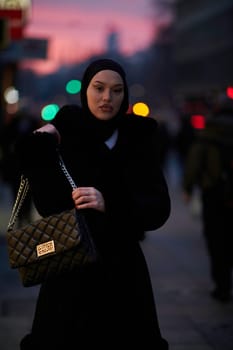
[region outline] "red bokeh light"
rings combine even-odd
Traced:
[[[190,122],[191,122],[192,127],[196,129],[201,129],[205,128],[205,117],[203,115],[195,114],[197,115],[192,115],[191,118]]]
[[[226,90],[227,97],[233,99],[233,86],[228,86]]]

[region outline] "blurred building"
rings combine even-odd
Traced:
[[[9,103],[5,98],[5,94],[8,89],[14,87],[18,88],[18,64],[25,59],[42,59],[46,58],[47,54],[48,39],[36,38],[29,38],[25,36],[25,29],[29,21],[31,6],[31,0],[16,0],[6,1],[0,0],[0,127],[4,124],[7,118]]]
[[[174,88],[176,93],[187,94],[191,95],[200,94],[212,91],[220,91],[233,84],[233,0],[176,0],[175,4],[176,9],[174,52],[175,67],[176,71]]]

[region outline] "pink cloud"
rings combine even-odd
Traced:
[[[25,31],[25,36],[30,37],[35,37],[48,38],[49,42],[48,59],[45,61],[35,62],[36,66],[41,70],[44,65],[44,71],[54,70],[61,64],[66,64],[81,61],[85,59],[91,54],[100,53],[106,49],[106,42],[109,29],[112,25],[119,34],[119,39],[120,51],[126,55],[130,55],[149,46],[153,39],[156,32],[155,24],[151,14],[141,13],[133,10],[132,5],[132,0],[124,1],[125,7],[131,8],[131,11],[123,10],[123,2],[119,1],[119,6],[113,10],[107,6],[96,9],[93,9],[88,2],[80,6],[76,4],[72,6],[69,2],[56,3],[56,7],[51,6],[48,0],[46,4],[42,2],[34,2],[34,4],[28,24]],[[135,4],[143,1],[137,0]],[[148,9],[144,11],[149,13]]]

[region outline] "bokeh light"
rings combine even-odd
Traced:
[[[190,121],[193,128],[197,129],[201,129],[205,128],[205,117],[202,115],[201,115],[196,114],[191,116],[191,120]]]
[[[70,80],[66,85],[66,92],[70,94],[76,94],[80,92],[81,88],[81,81],[73,79],[74,80]]]
[[[9,104],[14,104],[18,102],[19,100],[19,93],[17,89],[16,89],[12,86],[9,87],[5,90],[4,95],[5,101]]]
[[[47,105],[43,107],[41,112],[41,116],[44,121],[50,121],[55,118],[55,116],[59,109],[59,106],[56,104],[51,104]]]
[[[134,114],[139,115],[146,117],[149,115],[150,111],[148,105],[142,102],[138,102],[134,104],[132,108]]]

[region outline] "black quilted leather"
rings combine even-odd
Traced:
[[[21,228],[8,230],[7,233],[8,251],[11,268],[18,268],[21,279],[24,286],[32,286],[38,284],[51,277],[65,273],[81,267],[86,264],[93,263],[97,258],[97,253],[87,226],[82,216],[77,214],[77,210],[73,209],[64,212],[40,219]],[[49,253],[38,257],[36,248],[39,244],[51,241],[54,241],[55,252]]]

